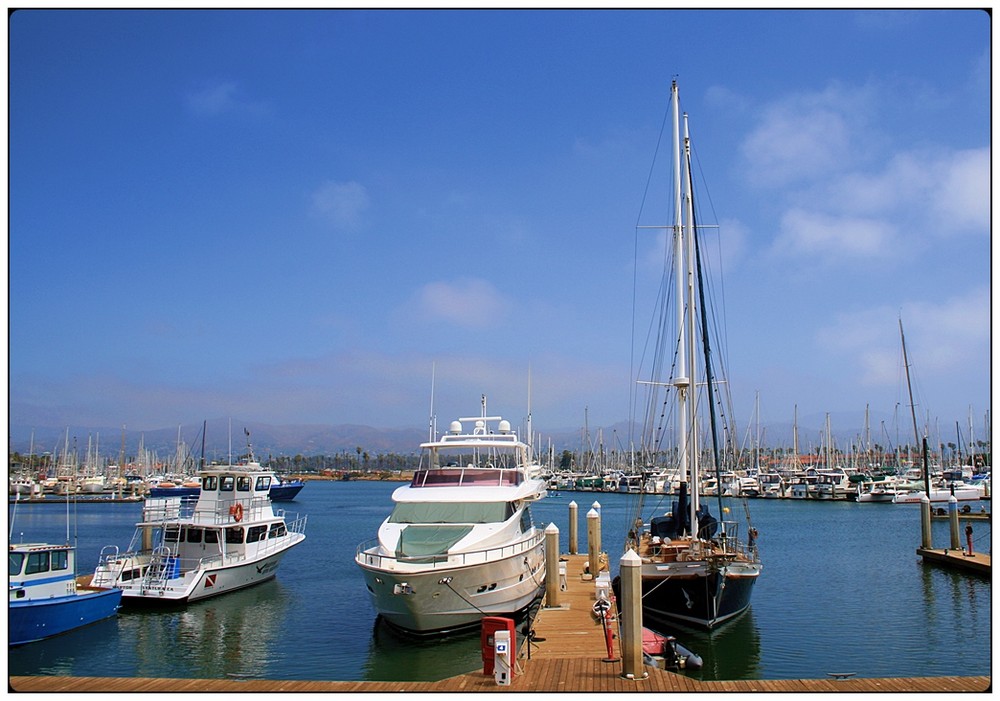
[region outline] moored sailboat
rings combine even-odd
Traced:
[[[736,521],[726,520],[729,509],[722,506],[721,458],[714,410],[716,381],[713,370],[692,187],[690,142],[686,114],[684,118],[684,138],[681,142],[678,88],[674,81],[671,94],[674,137],[675,220],[673,230],[673,275],[676,292],[670,328],[661,328],[656,335],[662,340],[654,353],[653,370],[642,383],[650,388],[646,417],[662,416],[667,400],[659,396],[658,389],[674,395],[676,447],[669,454],[677,459],[682,479],[677,499],[667,514],[646,515],[641,495],[633,524],[626,537],[625,549],[634,549],[641,558],[642,617],[652,625],[682,624],[711,630],[738,616],[749,607],[753,585],[762,571],[748,510],[745,540]],[[709,513],[708,499],[702,500],[702,457],[698,442],[703,412],[711,425],[711,451],[718,488],[718,515]],[[670,430],[662,426],[645,428],[643,438],[643,461],[663,453],[657,441]],[[670,317],[665,299],[655,314],[662,319]],[[671,367],[671,376],[664,378],[656,368]],[[702,383],[706,389],[702,408],[698,403]],[[670,285],[661,285],[664,294],[670,293]]]

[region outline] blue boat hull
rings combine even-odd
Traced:
[[[293,481],[271,486],[269,493],[270,501],[275,502],[292,501],[302,489],[305,483],[301,481]]]
[[[304,486],[304,481],[295,481],[272,485],[269,491],[270,501],[293,501]],[[170,497],[197,498],[200,494],[200,487],[174,487],[170,488],[152,487],[149,493],[149,497]]]
[[[122,593],[119,589],[102,589],[75,595],[37,600],[10,601],[8,610],[9,646],[20,645],[52,637],[114,616],[120,605]]]

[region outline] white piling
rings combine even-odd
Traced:
[[[575,501],[571,501],[568,506],[569,508],[569,554],[574,555],[578,554],[578,506]]]
[[[647,675],[644,666],[642,651],[641,560],[635,551],[630,549],[620,559],[621,597],[621,637],[620,644],[622,664],[622,677],[630,679],[644,679]]]
[[[950,524],[951,548],[957,550],[961,550],[962,546],[960,538],[959,523],[958,500],[953,494],[949,497],[948,504],[948,508]]]
[[[546,580],[545,588],[547,608],[559,608],[560,579],[559,574],[559,529],[554,523],[550,523],[545,530]]]
[[[601,545],[601,530],[600,515],[597,510],[591,509],[587,514],[588,553],[589,571],[593,578],[598,577],[599,567],[599,556]]]

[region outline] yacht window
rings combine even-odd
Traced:
[[[271,524],[270,530],[268,534],[268,538],[274,538],[282,536],[286,534],[286,529],[284,523],[279,523]]]
[[[271,476],[258,476],[255,487],[255,491],[266,491],[270,489]]]
[[[226,529],[226,544],[243,544],[243,527],[230,527]]]
[[[9,576],[14,576],[20,574],[24,559],[24,553],[13,553],[9,553]]]
[[[247,535],[247,542],[255,542],[263,540],[266,538],[267,527],[265,524],[260,526],[253,526],[248,528]]]
[[[238,476],[236,485],[237,491],[250,491],[250,476]]]
[[[202,490],[207,491],[216,491],[218,487],[218,478],[214,474],[209,476],[204,476],[202,479]]]
[[[27,565],[25,569],[25,574],[34,574],[49,571],[49,552],[28,553]]]
[[[216,530],[210,530],[206,529],[204,532],[204,543],[219,543],[219,532]]]
[[[395,523],[501,523],[508,517],[509,503],[483,502],[458,503],[450,502],[401,502],[396,505],[388,521]]]
[[[530,509],[526,506],[521,516],[520,523],[521,532],[525,533],[529,532],[532,527],[532,519]]]
[[[220,491],[233,491],[234,483],[234,477],[231,475],[225,475],[221,477],[220,486]]]
[[[51,552],[51,570],[64,570],[68,568],[68,551],[61,550]]]
[[[199,528],[187,528],[185,538],[187,542],[192,543],[201,543],[203,531]]]

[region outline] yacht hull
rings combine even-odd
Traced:
[[[533,547],[510,556],[476,564],[455,566],[439,561],[422,569],[401,565],[395,559],[382,557],[372,551],[358,553],[357,563],[361,569],[374,607],[384,620],[394,627],[415,635],[437,635],[478,625],[483,617],[514,615],[524,610],[543,594],[545,573],[544,541],[540,539]],[[460,559],[462,555],[452,555],[450,559]],[[392,569],[381,565],[393,565]]]

